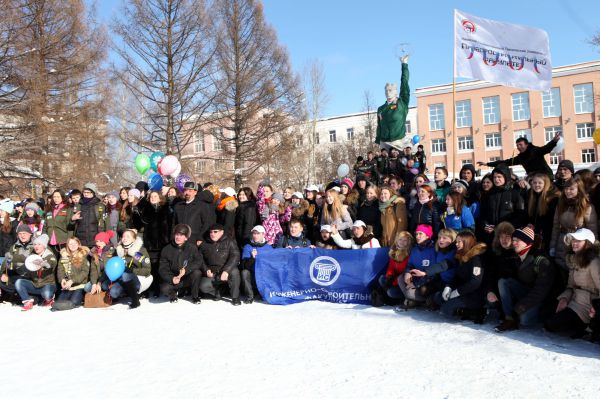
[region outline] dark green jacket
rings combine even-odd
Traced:
[[[33,251],[33,246],[31,240],[26,243],[21,243],[18,239],[17,242],[11,246],[8,252],[6,253],[5,258],[0,269],[0,273],[9,275],[9,283],[13,284],[16,279],[26,277],[29,272],[25,266],[25,260]]]
[[[112,246],[104,247],[104,249],[101,256],[99,257],[96,246],[91,252],[91,259],[90,282],[93,284],[101,283],[109,279],[107,277],[104,273],[104,266],[109,259],[114,255],[114,249]]]
[[[121,243],[116,249],[117,255],[125,260],[126,268],[126,272],[132,272],[136,275],[146,277],[151,274],[151,262],[147,251],[143,246],[143,242],[142,238],[138,236],[132,245],[126,250]]]
[[[55,275],[56,268],[57,264],[57,260],[55,255],[50,249],[46,249],[44,253],[41,255],[45,263],[41,269],[35,272],[28,270],[27,278],[31,280],[35,288],[41,288],[45,286],[45,285],[56,284]]]
[[[46,212],[44,219],[44,224],[43,233],[47,234],[51,239],[53,234],[55,234],[57,244],[64,244],[67,242],[68,238],[72,236],[72,231],[67,230],[73,214],[71,207],[64,207],[53,216],[53,211]]]
[[[378,118],[377,131],[375,143],[395,141],[404,138],[406,134],[406,130],[405,125],[410,97],[408,64],[402,63],[402,72],[400,92],[397,102],[393,104],[386,103],[378,108],[377,112]]]

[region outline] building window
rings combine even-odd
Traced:
[[[594,111],[593,98],[593,87],[591,83],[586,84],[574,85],[574,95],[575,109],[575,113],[579,114],[586,113],[591,113]]]
[[[490,133],[485,135],[486,149],[500,148],[502,147],[502,143],[501,134],[499,133]]]
[[[495,162],[500,160],[502,159],[498,156],[493,156],[495,157],[490,157],[489,160],[489,162]]]
[[[195,165],[196,173],[204,173],[205,171],[206,165],[206,161],[197,161]]]
[[[559,153],[551,153],[550,156],[550,164],[553,165],[558,165],[563,159],[563,155]]]
[[[549,117],[557,117],[561,116],[561,111],[560,88],[553,88],[550,90],[542,93],[543,116],[546,118]]]
[[[493,124],[500,123],[500,113],[499,96],[495,96],[491,97],[483,97],[483,108],[484,124]]]
[[[223,171],[227,170],[227,167],[226,162],[224,159],[220,158],[214,160],[214,170],[217,171]]]
[[[545,143],[547,143],[554,138],[557,133],[563,134],[562,133],[562,126],[554,126],[550,127],[546,127],[545,130]]]
[[[315,132],[314,140],[314,144],[320,144],[320,137],[319,132]]]
[[[514,139],[515,143],[514,145],[516,148],[516,140],[519,138],[523,137],[527,139],[531,144],[532,140],[532,134],[531,129],[524,129],[522,130],[515,130],[514,133]]]
[[[458,137],[458,150],[461,151],[472,151],[474,147],[473,146],[473,138],[470,136],[460,136],[462,137]]]
[[[195,144],[194,148],[196,153],[201,153],[205,152],[204,133],[202,132],[197,132],[195,135]]]
[[[594,124],[590,123],[581,123],[576,125],[577,139],[580,140],[590,140],[593,138]]]
[[[410,120],[407,120],[405,123],[405,125],[406,133],[409,134],[411,133],[411,124]]]
[[[222,128],[213,128],[212,137],[213,135],[213,151],[222,151],[223,149],[221,138],[222,138]]]
[[[445,124],[444,117],[444,111],[443,104],[430,104],[429,107],[429,130],[431,131],[440,130],[444,129]]]
[[[471,105],[470,100],[465,100],[461,101],[456,101],[456,128],[468,127],[472,126],[471,109]]]
[[[444,139],[432,139],[431,142],[431,152],[434,153],[445,153],[446,151],[446,140]]]
[[[472,159],[462,159],[461,162],[461,166],[463,166],[469,164],[473,164]]]
[[[350,140],[354,140],[354,128],[348,128],[346,129],[347,135],[347,140],[352,141]]]
[[[596,162],[595,149],[583,149],[581,152],[581,158],[583,163],[591,163]]]
[[[513,121],[530,120],[529,94],[527,91],[522,93],[518,93],[512,94],[512,103],[513,117]]]
[[[329,132],[329,141],[334,143],[335,141],[336,143],[336,130],[332,130],[330,131]]]

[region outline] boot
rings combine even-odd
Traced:
[[[71,301],[67,300],[58,300],[53,303],[53,304],[51,308],[51,311],[59,311],[70,310],[75,308],[75,306]]]
[[[600,342],[600,298],[592,300],[592,306],[596,312],[595,317],[591,319],[589,325],[592,331],[591,338],[592,342]]]
[[[131,298],[131,302],[129,306],[131,310],[140,306],[139,297],[139,295],[135,286],[135,282],[134,281],[130,281],[124,282],[122,281],[118,283],[120,283],[126,293],[127,296]]]
[[[519,328],[519,324],[517,320],[507,318],[500,324],[495,327],[495,331],[498,332],[504,332],[509,331],[516,330]]]

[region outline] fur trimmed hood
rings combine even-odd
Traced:
[[[127,254],[133,254],[140,251],[143,246],[143,242],[142,238],[138,236],[134,242],[132,244],[126,252],[126,250],[121,242],[119,244],[116,249],[117,255],[120,257],[125,257],[127,251]]]
[[[231,212],[235,212],[235,211],[239,206],[239,202],[235,199],[236,198],[232,196],[230,197],[225,197],[221,199],[219,205],[218,203],[217,209],[220,211],[225,210]]]
[[[292,216],[298,218],[304,216],[305,213],[308,212],[310,204],[307,200],[301,199],[299,205],[300,206],[296,208],[292,207]]]
[[[75,265],[80,265],[83,259],[90,254],[90,249],[85,246],[80,246],[76,252],[71,255],[67,248],[61,248],[60,255],[61,259],[69,259],[70,262]]]
[[[360,195],[358,191],[354,189],[352,189],[347,195],[344,203],[348,205],[353,205],[357,204],[360,198]]]
[[[477,243],[477,244],[464,254],[462,255],[458,255],[457,253],[456,258],[462,263],[463,263],[467,262],[476,256],[483,254],[486,250],[488,246],[484,243]]]

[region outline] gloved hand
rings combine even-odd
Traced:
[[[449,299],[453,299],[459,297],[460,295],[456,289],[455,290],[451,290],[453,291],[449,294]]]
[[[446,286],[442,292],[442,297],[444,301],[448,301],[450,294],[452,290],[451,288],[447,286],[447,288]]]
[[[401,57],[400,58],[402,64],[407,64],[409,59],[409,55],[405,55]]]

